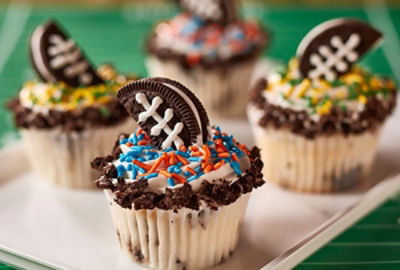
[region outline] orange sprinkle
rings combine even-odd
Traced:
[[[203,169],[204,170],[208,163],[203,162],[201,165],[201,169]]]
[[[190,163],[183,157],[179,155],[176,155],[176,158],[184,165],[186,165]]]
[[[141,162],[137,160],[133,160],[133,163],[138,166],[146,170],[150,170],[151,168],[151,166]]]
[[[165,166],[168,167],[169,167],[169,156],[167,152],[163,152],[162,158],[163,157],[164,158]]]
[[[196,152],[192,152],[191,155],[193,157],[199,157],[204,155],[200,152],[198,151]]]
[[[197,152],[199,150],[197,146],[192,146],[192,151]]]
[[[209,164],[205,167],[204,172],[204,173],[208,173],[209,172],[213,169],[213,165],[211,164]]]
[[[195,170],[190,167],[186,167],[186,171],[187,171],[193,175],[197,173],[194,171]]]
[[[239,160],[236,154],[237,153],[232,153],[232,159],[235,161],[239,162]]]
[[[225,162],[226,161],[222,160],[218,162],[219,163],[214,164],[213,169],[217,169],[221,167]]]
[[[183,152],[186,152],[187,150],[186,146],[183,145],[179,147],[179,150]]]
[[[215,139],[215,144],[219,144],[217,145],[222,144],[222,139],[217,139],[216,141]]]
[[[173,152],[170,154],[169,163],[170,165],[174,165],[176,162],[176,156],[175,152]]]
[[[211,154],[208,146],[204,144],[202,147],[204,151],[204,159],[207,160],[211,157]]]
[[[156,171],[159,166],[160,166],[164,159],[165,158],[162,157],[158,158],[148,172],[148,173],[152,173]]]
[[[227,152],[222,152],[224,153],[219,153],[218,156],[220,158],[228,158],[229,157],[229,153]]]
[[[165,170],[159,170],[159,173],[162,175],[168,177],[166,178],[170,178],[174,176],[173,175],[167,171]]]
[[[127,145],[125,146],[131,147],[133,144],[129,142],[125,144]]]
[[[146,145],[147,143],[147,141],[140,141],[139,140],[138,145]]]
[[[181,176],[176,174],[172,174],[172,178],[175,180],[176,180],[181,183],[185,183],[186,181],[186,179]]]

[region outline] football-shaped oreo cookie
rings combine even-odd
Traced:
[[[150,137],[155,146],[165,149],[171,147],[178,149],[182,145],[189,146],[195,144],[201,145],[209,140],[209,120],[205,110],[201,103],[191,91],[178,82],[164,78],[147,78],[128,83],[119,90],[117,95],[120,101],[125,107],[130,114],[146,132]]]
[[[211,21],[225,24],[229,23],[237,19],[236,6],[236,0],[176,0],[178,4],[182,9],[207,21]]]
[[[382,33],[364,22],[358,20],[341,18],[328,21],[317,26],[308,33],[301,42],[297,50],[297,55],[299,58],[299,69],[303,77],[308,77],[312,79],[323,78],[330,81],[334,80],[339,76],[348,72],[351,68],[352,64],[359,60],[368,50],[378,44],[383,38]]]
[[[86,86],[98,84],[104,81],[96,74],[95,69],[91,66],[89,62],[85,57],[81,50],[76,44],[53,20],[37,27],[31,36],[30,45],[30,52],[32,64],[37,73],[41,79],[47,82],[53,82],[62,81],[69,85],[74,87],[81,86]]]

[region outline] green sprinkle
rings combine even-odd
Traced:
[[[288,81],[290,85],[295,86],[301,83],[303,79],[293,79]]]
[[[357,99],[358,97],[358,93],[356,89],[356,86],[355,85],[351,85],[351,87],[350,85],[348,89],[349,91],[349,99]]]
[[[32,102],[33,104],[37,104],[39,100],[38,99],[37,97],[33,96],[32,97]]]
[[[340,106],[340,110],[344,112],[347,110],[347,106],[344,104]]]
[[[346,84],[342,81],[338,79],[336,79],[332,81],[329,83],[333,86],[331,87],[339,87],[344,85]]]
[[[99,110],[101,114],[105,117],[108,117],[110,115],[110,111],[105,107],[99,107]]]

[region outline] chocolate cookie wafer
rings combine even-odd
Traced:
[[[178,150],[181,145],[189,146],[193,144],[197,144],[201,145],[208,140],[208,131],[209,121],[205,110],[200,102],[191,91],[179,83],[175,81],[164,78],[148,78],[129,83],[120,89],[117,96],[130,114],[147,133],[149,134],[154,145],[163,149],[174,147]]]
[[[55,21],[50,21],[37,27],[31,37],[30,44],[30,52],[32,64],[38,75],[44,82],[57,82],[62,81],[73,87],[95,85],[103,82],[82,52],[82,50],[77,46],[75,41],[70,38],[60,27]]]
[[[340,18],[325,22],[317,26],[304,37],[297,50],[297,55],[300,59],[299,70],[304,77],[308,77],[312,79],[321,78],[331,81],[350,71],[352,64],[356,62],[370,49],[378,44],[383,38],[382,33],[371,26],[361,21],[353,19]]]

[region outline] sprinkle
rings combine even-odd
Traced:
[[[169,163],[170,165],[174,165],[176,162],[176,156],[175,152],[172,152],[170,155]]]
[[[159,174],[160,174],[166,177],[171,178],[172,176],[172,174],[167,171],[163,170],[159,170]]]
[[[192,152],[191,155],[193,157],[199,157],[204,155],[202,153],[198,151],[199,152]]]
[[[117,176],[119,177],[123,177],[124,173],[125,173],[126,169],[123,165],[118,165],[117,170]]]
[[[300,84],[300,85],[297,86],[297,90],[295,91],[297,91],[296,96],[298,98],[302,98],[300,97],[304,96],[306,90],[310,87],[311,83],[311,81],[307,78],[303,80]]]
[[[209,172],[213,169],[213,165],[212,164],[208,164],[204,169],[204,173],[208,173]]]
[[[224,166],[225,160],[220,160],[220,161],[214,164],[213,167],[214,170],[219,169],[223,164]]]
[[[194,170],[190,167],[187,167],[184,169],[193,175],[196,174],[196,171]]]
[[[233,161],[229,163],[231,167],[235,172],[237,175],[241,175],[242,173],[240,168],[240,164],[237,162],[235,161]]]
[[[175,184],[173,178],[168,178],[168,182],[169,186],[173,186],[171,187],[175,186]]]
[[[367,99],[366,96],[362,95],[361,95],[359,96],[358,97],[358,101],[363,104],[366,104],[367,103]]]
[[[237,161],[238,163],[239,160],[236,154],[234,153],[232,153],[232,160]]]
[[[206,160],[210,159],[211,155],[209,147],[207,145],[203,145],[202,147],[204,151],[204,159]]]
[[[183,145],[179,147],[179,151],[186,152],[187,150],[186,146]]]
[[[158,158],[151,168],[150,167],[149,173],[152,173],[156,171],[157,169],[161,164],[164,160],[164,158],[160,157],[162,158]]]
[[[151,166],[147,164],[143,163],[138,160],[133,160],[133,163],[141,168],[145,169],[146,170],[150,170],[151,168]]]
[[[172,177],[175,181],[176,180],[181,183],[185,183],[186,181],[186,179],[179,175],[175,174],[173,174]]]
[[[151,173],[147,175],[143,178],[146,179],[150,179],[158,176],[158,173]]]
[[[187,181],[190,182],[198,178],[199,178],[200,175],[196,174],[197,175],[194,175],[188,178]]]
[[[229,157],[229,153],[227,152],[222,152],[224,153],[220,153],[219,152],[218,157],[223,158],[228,158]]]
[[[203,159],[200,157],[189,157],[187,160],[191,162],[199,162]]]
[[[181,155],[177,155],[176,158],[184,165],[186,165],[190,163],[183,157]]]

